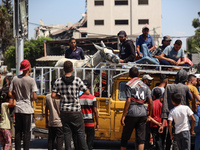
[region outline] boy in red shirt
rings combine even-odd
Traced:
[[[81,108],[83,115],[84,122],[85,126],[85,132],[87,136],[86,139],[88,147],[89,150],[92,150],[93,146],[93,142],[95,133],[94,126],[95,126],[94,121],[94,116],[95,114],[96,126],[97,131],[99,129],[98,116],[97,105],[96,101],[96,97],[92,95],[91,94],[87,95],[83,93],[79,98],[80,104],[81,104]],[[88,80],[83,80],[84,85],[86,85],[89,90],[91,87],[91,85]]]
[[[162,104],[161,100],[162,92],[160,88],[155,88],[153,92],[153,105],[152,116],[151,116],[152,118],[150,126],[151,127],[151,131],[153,138],[153,143],[154,147],[158,150],[163,150],[164,148],[164,143],[166,135],[166,131],[167,121],[165,125],[164,131],[163,133],[159,133],[158,130],[162,122],[162,118],[160,118],[162,109]]]

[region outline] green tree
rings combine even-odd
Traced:
[[[0,47],[2,50],[2,51],[4,55],[6,48],[7,50],[9,46],[14,45],[13,30],[13,13],[12,0],[2,0],[2,6],[0,6],[0,38],[2,45],[0,45]]]
[[[188,40],[188,48],[190,53],[198,53],[196,52],[200,53],[200,41],[199,43],[200,39],[200,22],[199,18],[194,18],[196,19],[193,19],[192,25],[195,29],[196,27],[195,34],[193,37],[192,36],[190,40]],[[198,13],[199,15],[200,18],[200,13]]]
[[[44,56],[44,40],[53,40],[49,37],[40,37],[36,40],[32,39],[31,40],[24,43],[24,59],[28,59],[30,62],[33,68],[36,64],[36,59],[37,59]],[[7,65],[9,70],[16,67],[15,64],[16,64],[15,47],[13,46],[11,46],[6,50],[5,55],[5,59],[6,57],[5,61]]]

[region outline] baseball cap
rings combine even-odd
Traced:
[[[143,74],[142,80],[148,79],[149,80],[153,80],[153,79],[149,74],[145,74],[144,76]]]
[[[118,36],[125,36],[126,38],[127,35],[125,31],[121,30],[117,35]]]
[[[171,37],[169,36],[164,36],[163,39],[163,41],[171,41]]]
[[[30,65],[30,62],[26,59],[24,59],[20,64],[20,71],[23,71],[28,69]]]
[[[154,88],[153,93],[153,95],[156,97],[160,97],[158,96],[162,94],[162,93],[161,89],[157,87],[158,88]]]
[[[199,79],[200,78],[200,74],[195,74],[196,78]]]

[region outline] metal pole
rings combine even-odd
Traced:
[[[24,56],[24,42],[23,38],[18,38],[18,47],[17,60],[17,64],[16,62],[17,68],[17,75],[21,74],[23,72],[21,71],[20,70],[20,64],[22,60],[23,62]]]

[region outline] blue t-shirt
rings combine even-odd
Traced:
[[[166,57],[175,60],[173,61],[178,61],[179,58],[181,58],[185,57],[184,51],[181,47],[178,51],[178,52],[174,50],[174,46],[172,45],[170,45],[166,47],[163,52],[166,56]]]
[[[139,44],[140,48],[142,44],[146,44],[149,50],[154,44],[155,46],[155,44],[154,40],[152,36],[148,34],[147,40],[145,41],[142,35],[138,36],[136,39],[136,45],[137,47]]]
[[[74,59],[80,60],[81,59],[85,59],[83,49],[80,47],[76,47],[76,50],[74,51],[70,48],[68,48],[65,52],[65,58]]]

